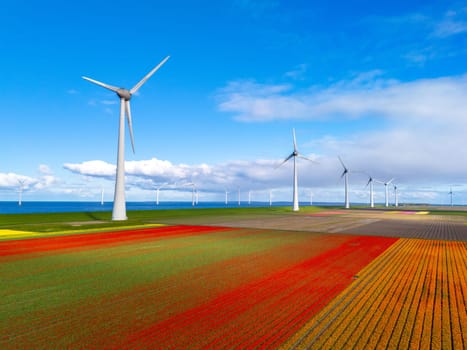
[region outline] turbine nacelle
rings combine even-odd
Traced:
[[[116,92],[118,96],[126,101],[130,101],[132,95],[130,91],[124,88],[119,88]]]

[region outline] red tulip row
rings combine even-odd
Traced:
[[[131,230],[86,234],[79,234],[41,238],[32,238],[28,239],[4,241],[0,242],[0,257],[24,254],[30,254],[61,250],[72,249],[75,251],[78,249],[91,249],[96,247],[126,244],[132,242],[151,241],[157,238],[171,237],[178,235],[199,235],[205,233],[216,232],[228,230],[236,230],[233,228],[206,226],[193,226],[180,225],[176,226],[167,226],[146,228]]]
[[[397,240],[392,238],[366,237],[353,237],[349,241],[292,267],[278,271],[261,279],[240,286],[217,297],[208,302],[178,314],[135,333],[127,339],[125,348],[152,348],[156,345],[160,348],[197,348],[201,347],[216,348],[239,346],[243,348],[266,347],[277,347],[292,335],[311,317],[348,285],[351,283],[354,275]]]

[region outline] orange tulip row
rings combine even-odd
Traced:
[[[466,349],[467,321],[466,306],[467,286],[466,272],[467,251],[465,242],[410,239],[401,239],[359,273],[359,278],[345,290],[284,345],[284,348],[320,347],[337,349],[342,348],[440,348]]]

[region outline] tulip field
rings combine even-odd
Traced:
[[[431,240],[350,234],[317,233],[301,231],[193,225],[154,225],[149,227],[103,230],[37,237],[35,233],[5,230],[2,236],[11,235],[9,239],[0,240],[0,349],[159,349],[282,348],[286,349],[409,348],[465,349],[467,330],[466,300],[467,294],[467,242]]]

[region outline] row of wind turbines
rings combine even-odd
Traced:
[[[278,166],[281,166],[291,159],[293,158],[293,211],[299,211],[298,188],[298,169],[297,158],[301,158],[312,162],[317,163],[313,160],[306,157],[299,153],[296,140],[295,129],[293,129],[293,152]],[[370,177],[366,186],[366,187],[370,186],[370,207],[374,209],[374,195],[373,182],[384,184],[385,188],[385,207],[389,207],[389,191],[388,186],[395,180],[393,178],[385,182],[375,179],[370,175],[366,174]],[[340,178],[344,178],[345,208],[350,208],[349,189],[349,184],[348,177],[350,172],[339,155],[338,158],[343,168],[343,172]],[[399,206],[398,200],[397,187],[394,183],[395,206]]]

